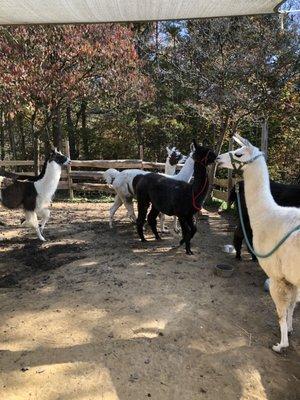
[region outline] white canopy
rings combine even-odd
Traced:
[[[163,20],[198,18],[243,15],[266,14],[274,12],[275,8],[283,1],[275,0],[0,0],[0,24],[29,24],[52,23],[87,23],[110,22]]]

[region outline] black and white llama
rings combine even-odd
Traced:
[[[209,182],[207,172],[207,166],[215,161],[216,157],[213,151],[197,144],[194,139],[194,151],[192,155],[194,162],[194,179],[193,183],[188,183],[163,176],[158,174],[152,173],[136,176],[133,180],[133,188],[136,194],[138,206],[137,231],[142,241],[146,241],[144,236],[143,229],[149,205],[152,204],[147,220],[157,240],[160,240],[157,230],[156,218],[160,212],[172,216],[177,216],[181,226],[183,237],[179,244],[185,244],[187,254],[193,254],[190,247],[190,242],[197,230],[193,221],[193,215],[200,210],[209,186]]]
[[[71,163],[70,159],[55,149],[52,149],[49,156],[45,162],[42,170],[39,176],[35,177],[30,180],[18,180],[10,179],[4,176],[0,176],[0,187],[3,187],[0,191],[0,201],[5,208],[12,209],[23,207],[25,214],[25,219],[23,223],[35,229],[38,237],[42,241],[46,241],[42,234],[46,224],[50,217],[50,212],[49,208],[58,185],[61,175],[62,166]],[[38,217],[41,218],[41,223],[39,226]]]

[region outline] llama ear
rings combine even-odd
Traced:
[[[244,145],[248,147],[253,147],[253,146],[250,142],[249,140],[243,138]]]
[[[233,137],[233,138],[236,142],[242,146],[252,147],[252,145],[248,140],[244,138],[240,135],[236,133]]]
[[[242,139],[238,134],[234,134],[236,135],[233,135],[233,140],[241,146],[244,146],[244,142],[240,139]]]
[[[191,143],[190,148],[191,152],[194,152],[195,150],[195,148],[194,143]]]
[[[171,151],[169,147],[167,145],[166,149],[169,156],[171,153]]]

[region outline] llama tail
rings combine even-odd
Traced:
[[[120,172],[118,170],[111,168],[110,168],[103,173],[103,177],[108,185],[112,185],[113,182],[116,178]]]
[[[6,188],[14,183],[14,179],[10,178],[6,176],[0,175],[0,202],[2,202],[2,190]]]

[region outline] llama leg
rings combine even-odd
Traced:
[[[186,253],[190,255],[194,254],[193,253],[191,250],[190,243],[191,240],[197,231],[197,229],[195,225],[193,220],[193,216],[192,216],[186,220],[186,222],[188,226],[187,234],[186,247]]]
[[[248,239],[251,247],[253,248],[253,234],[250,223],[249,218],[246,218],[244,222],[245,224],[245,231],[246,229]],[[247,244],[247,249],[248,251],[251,255],[252,261],[257,261],[257,257],[253,254]],[[242,241],[244,237],[243,232],[241,232],[242,236]],[[241,230],[241,227],[240,228]]]
[[[50,210],[48,209],[44,209],[40,210],[39,214],[42,218],[41,224],[40,225],[40,229],[41,233],[43,233],[45,226],[48,221],[50,217]]]
[[[133,204],[133,200],[132,197],[126,197],[126,199],[124,199],[124,204],[127,210],[127,214],[129,219],[131,219],[135,224],[136,220],[136,216],[134,210]]]
[[[291,334],[293,331],[293,315],[297,300],[297,297],[298,291],[296,287],[293,287],[294,290],[293,291],[292,299],[287,311],[287,318],[288,334]]]
[[[151,209],[148,215],[147,220],[151,228],[153,233],[154,233],[156,240],[161,240],[161,239],[157,231],[157,223],[156,219],[159,213],[159,211],[152,205]]]
[[[243,233],[240,225],[238,225],[235,230],[234,233],[233,241],[233,245],[236,251],[236,258],[237,260],[241,260],[241,251],[243,239]]]
[[[191,250],[190,246],[191,234],[191,230],[188,221],[184,218],[180,218],[179,220],[181,225],[183,238],[181,239],[180,244],[181,245],[185,242],[186,254],[191,255],[193,255],[193,253]]]
[[[180,246],[184,244],[185,242],[186,231],[186,227],[184,223],[184,220],[181,218],[179,218],[179,222],[181,227],[182,235],[182,239],[180,241]]]
[[[193,219],[193,217],[191,217],[191,218],[188,222],[191,233],[191,239],[192,239],[197,231],[197,229]]]
[[[296,302],[293,303],[289,305],[287,312],[287,320],[288,334],[291,334],[293,331],[293,315],[296,304]]]
[[[149,206],[149,202],[138,198],[138,217],[136,221],[137,227],[137,231],[139,235],[142,242],[146,242],[147,241],[144,236],[143,227],[146,219],[147,211]]]
[[[114,203],[112,207],[110,209],[110,217],[109,224],[110,228],[113,228],[113,223],[114,215],[118,209],[123,203],[121,199],[118,194],[115,197]]]
[[[42,235],[39,227],[37,215],[34,211],[26,211],[25,214],[26,218],[26,222],[27,224],[35,229],[38,237],[41,241],[45,241],[45,239]]]
[[[252,248],[253,248],[253,233],[249,222],[249,241]],[[257,261],[257,257],[251,252],[248,246],[247,245],[248,251],[251,255],[252,261]]]
[[[287,321],[288,313],[288,309],[291,304],[293,300],[293,296],[294,290],[293,285],[289,284],[282,280],[276,280],[272,278],[270,280],[270,293],[275,304],[279,320],[280,329],[281,333],[281,342],[271,347],[276,352],[281,352],[282,349],[289,346],[288,335],[288,326]]]

